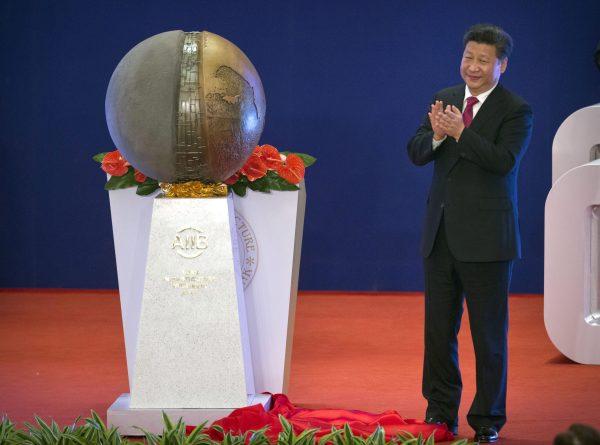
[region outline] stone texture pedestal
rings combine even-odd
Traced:
[[[232,197],[199,198],[195,199],[157,197],[154,201],[137,343],[137,357],[130,402],[131,408],[238,408],[246,405],[248,394],[255,393],[242,284],[239,267],[237,235],[235,225]]]

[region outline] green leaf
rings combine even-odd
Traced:
[[[295,435],[292,427],[290,423],[281,415],[279,415],[279,420],[282,426],[282,430],[279,434],[277,440],[277,445],[295,445]]]
[[[369,445],[386,445],[384,428],[380,426],[378,426],[368,438],[367,437],[366,444]]]
[[[224,436],[222,441],[222,445],[234,445],[234,440],[231,433],[230,432],[226,432]]]
[[[339,430],[334,426],[332,426],[330,435],[332,436],[332,444],[335,445],[342,445],[343,443],[343,430]]]
[[[405,442],[409,440],[416,439],[414,435],[407,431],[400,431],[397,435],[397,437],[400,441],[400,443],[404,444]]]
[[[36,416],[34,416],[34,418],[40,428],[40,432],[47,438],[55,439],[53,440],[55,441],[59,440],[58,439],[58,438],[55,431],[53,431],[53,428],[43,421],[40,417]],[[54,426],[54,422],[52,422],[52,426]]]
[[[346,442],[350,444],[351,442],[351,440],[354,436],[350,427],[348,423],[345,423],[344,426],[344,433],[346,441]]]
[[[299,186],[290,183],[285,180],[272,171],[270,171],[268,176],[269,184],[271,190],[284,191],[292,191],[299,190]]]
[[[147,177],[144,183],[138,185],[136,192],[136,194],[142,196],[146,196],[152,193],[157,189],[159,188],[159,184],[157,183],[159,182],[154,179],[150,178]]]
[[[428,438],[425,443],[425,445],[434,445],[434,433],[432,433]]]
[[[98,429],[102,431],[106,431],[107,429],[106,425],[104,423],[98,414],[93,410],[91,412],[91,418],[86,419],[86,423],[94,426]]]
[[[270,181],[267,175],[263,177],[247,184],[249,185],[248,186],[251,190],[264,192],[265,193],[269,193],[270,189]]]
[[[343,432],[340,430],[336,430],[335,427],[332,427],[332,431],[326,435],[322,436],[318,443],[318,445],[325,445],[330,442],[335,443],[335,439]]]
[[[290,423],[283,415],[279,414],[279,420],[282,426],[282,429],[284,433],[289,434],[293,434],[293,429],[291,424]]]
[[[18,437],[15,431],[14,426],[7,416],[3,416],[0,425],[0,444],[8,444],[17,442]]]
[[[155,445],[159,443],[159,436],[156,435],[140,427],[134,425],[133,428],[137,429],[143,433],[146,439],[148,445]]]
[[[296,438],[295,442],[300,445],[304,444],[305,445],[310,445],[314,443],[314,438],[318,430],[319,429],[307,429],[303,431],[296,437]]]
[[[108,153],[109,152],[101,152],[103,153],[99,153],[95,155],[94,155],[92,159],[97,162],[101,164],[104,158]]]
[[[188,443],[191,444],[195,444],[198,439],[198,443],[199,442],[203,439],[205,439],[206,435],[201,434],[205,427],[206,423],[207,422],[203,422],[195,427],[187,438]]]
[[[219,433],[219,434],[224,435],[224,429],[219,425],[213,425],[212,428],[213,429]]]
[[[122,176],[113,176],[109,179],[105,185],[105,190],[114,190],[132,187],[138,184],[135,180],[133,167],[129,167],[127,173]]]
[[[87,445],[86,443],[74,434],[70,433],[63,433],[61,437],[61,438],[68,439],[78,445]]]
[[[246,194],[247,184],[238,181],[235,184],[228,186],[235,194],[243,198]]]
[[[316,162],[316,158],[310,155],[302,153],[292,153],[301,158],[306,168],[312,165]]]
[[[173,430],[174,428],[174,426],[172,422],[168,416],[163,410],[162,413],[163,422],[165,426],[165,431],[168,432]]]
[[[269,427],[267,426],[255,431],[251,431],[250,439],[249,440],[248,445],[269,445],[269,441],[265,434]]]

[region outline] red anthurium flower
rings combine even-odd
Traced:
[[[252,155],[258,155],[261,159],[267,166],[268,170],[277,170],[282,162],[280,155],[277,149],[273,146],[266,144],[261,146],[257,146],[254,151]]]
[[[252,182],[256,180],[265,176],[267,171],[267,166],[260,157],[253,154],[248,159],[245,165],[240,169],[240,173],[246,176],[248,180]]]
[[[112,176],[122,176],[126,174],[130,165],[120,153],[118,150],[115,150],[106,154],[102,160],[101,169]]]
[[[134,169],[134,177],[135,181],[139,183],[143,183],[146,179],[146,175],[145,175],[140,171],[136,169]]]
[[[286,180],[288,182],[293,184],[297,184],[304,178],[305,172],[305,168],[304,163],[300,157],[293,154],[289,154],[282,162],[279,168],[276,170],[279,176]]]
[[[240,176],[240,172],[237,172],[229,178],[224,181],[224,183],[228,185],[232,185],[236,183],[238,180]]]

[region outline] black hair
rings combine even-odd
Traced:
[[[557,435],[554,440],[553,445],[596,445],[600,444],[600,432],[588,425],[580,424],[573,424],[567,431]]]
[[[463,44],[466,48],[467,43],[471,41],[491,45],[495,47],[496,51],[496,55],[498,59],[502,60],[507,58],[511,55],[513,47],[513,42],[512,38],[508,33],[498,26],[490,24],[477,24],[470,27],[465,34],[463,38]]]

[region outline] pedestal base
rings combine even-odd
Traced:
[[[143,436],[145,433],[133,427],[136,426],[155,434],[161,434],[164,428],[164,424],[162,418],[162,412],[166,413],[172,421],[176,422],[181,417],[186,425],[198,425],[207,421],[207,426],[216,420],[220,419],[229,415],[235,409],[231,408],[190,408],[180,409],[176,408],[154,409],[144,408],[142,409],[130,408],[130,393],[125,393],[118,397],[116,401],[109,407],[107,414],[107,425],[117,427],[121,436]],[[257,394],[248,396],[248,406],[259,404],[263,405],[266,410],[270,409],[271,397],[269,394]]]

